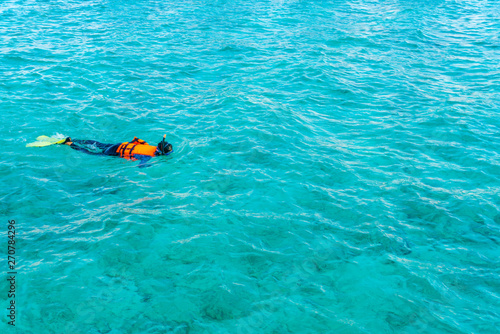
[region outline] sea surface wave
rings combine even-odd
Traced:
[[[7,244],[7,220],[16,220],[17,294],[17,334],[71,333],[496,333],[500,327],[500,150],[500,21],[497,1],[405,0],[312,1],[260,0],[243,1],[63,0],[35,1],[5,0],[0,5],[0,88],[2,145],[0,207]],[[41,135],[60,135],[115,144],[137,136],[155,145],[165,132],[174,149],[173,155],[154,159],[146,169],[123,159],[88,155],[57,145],[41,148],[24,147]],[[1,333],[15,333],[7,323],[7,280],[0,283]]]

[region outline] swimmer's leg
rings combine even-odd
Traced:
[[[72,140],[68,137],[66,140],[65,144],[78,151],[81,151],[88,154],[97,155],[110,155],[105,153],[110,147],[115,146],[112,144],[106,144],[102,143],[92,140]]]

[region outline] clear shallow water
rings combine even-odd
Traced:
[[[483,1],[188,1],[4,1],[0,6],[0,98],[2,113],[1,217],[18,221],[18,296],[17,333],[430,333],[494,333],[500,325],[499,241],[500,237],[499,186],[500,27],[498,3]],[[126,160],[90,156],[59,146],[28,150],[24,145],[40,135],[58,134],[113,143],[139,137],[156,144],[166,132],[176,151],[142,170]],[[11,332],[4,313],[0,327]],[[2,305],[9,303],[4,293],[0,294]]]

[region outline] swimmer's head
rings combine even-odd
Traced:
[[[159,155],[167,155],[171,153],[173,149],[172,145],[167,142],[166,143],[165,137],[166,139],[166,135],[164,135],[162,140],[157,146],[157,151]]]

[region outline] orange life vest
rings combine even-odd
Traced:
[[[134,139],[130,142],[124,142],[118,147],[117,152],[120,157],[128,159],[134,159],[134,155],[138,154],[139,155],[144,155],[154,157],[156,151],[158,147],[150,145],[143,140],[134,137]]]

